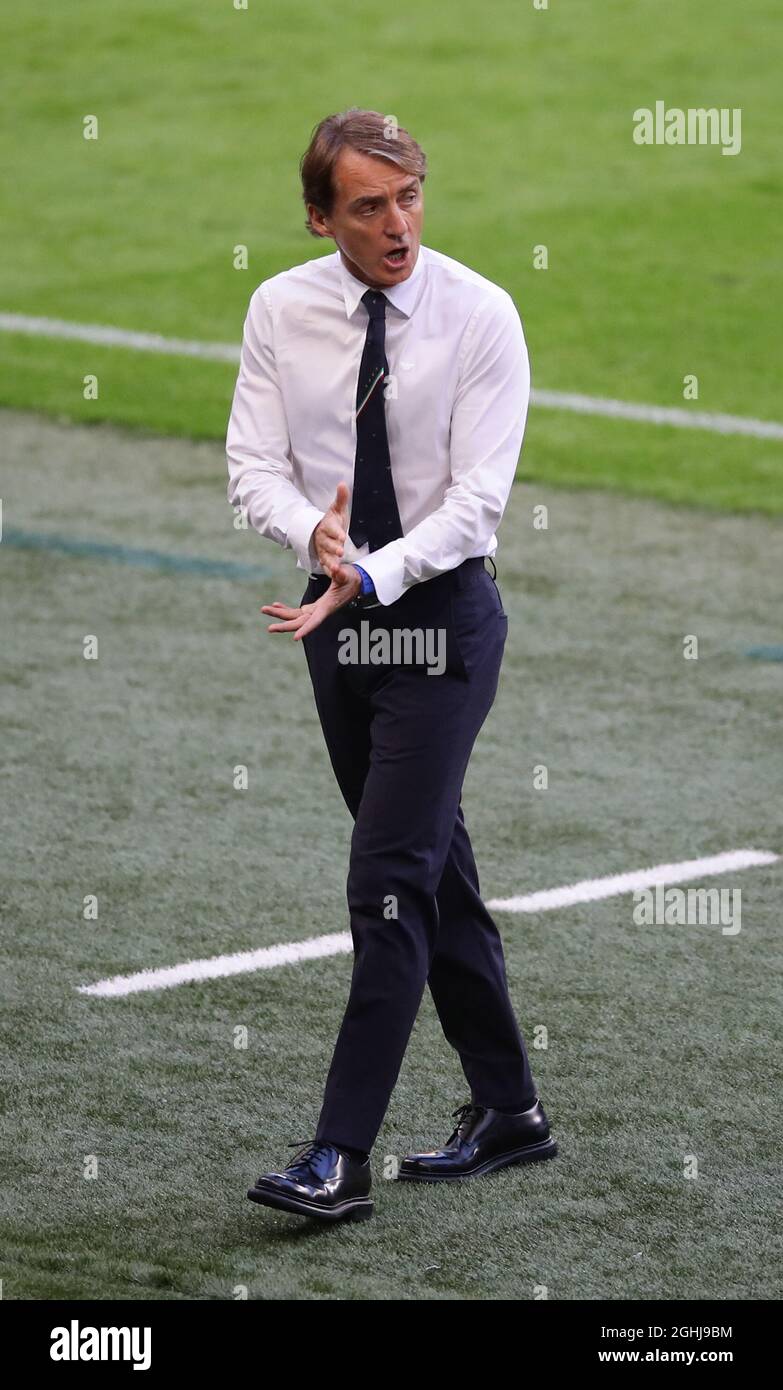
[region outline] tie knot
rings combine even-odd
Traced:
[[[362,295],[362,301],[365,305],[367,309],[369,317],[373,319],[385,318],[385,312],[387,301],[386,297],[382,292],[369,289]]]

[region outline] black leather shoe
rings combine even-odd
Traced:
[[[369,1195],[371,1184],[371,1167],[369,1158],[362,1163],[328,1144],[311,1140],[303,1145],[283,1172],[263,1173],[247,1193],[248,1198],[257,1203],[328,1221],[369,1219],[372,1215],[374,1204]]]
[[[550,1133],[548,1119],[537,1096],[535,1103],[527,1110],[513,1114],[469,1103],[451,1113],[460,1117],[456,1128],[442,1149],[406,1155],[400,1166],[398,1179],[412,1181],[454,1181],[490,1173],[505,1166],[551,1158],[557,1154],[557,1145]]]

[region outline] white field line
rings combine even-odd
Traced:
[[[556,410],[630,420],[649,424],[708,431],[725,435],[747,435],[755,437],[783,440],[783,424],[749,417],[689,410],[682,408],[653,406],[576,394],[555,392],[533,389],[531,393],[531,403],[536,406]]]
[[[287,964],[352,952],[351,932],[342,932],[240,953],[190,961],[170,967],[145,970],[126,976],[116,976],[77,988],[82,994],[115,997],[151,990],[169,988],[185,983],[274,968]],[[769,851],[737,850],[705,858],[658,866],[509,899],[489,900],[486,907],[516,912],[538,912],[603,898],[662,883],[669,884],[775,862],[780,856]]]
[[[115,976],[90,985],[77,986],[78,990],[82,994],[105,996],[118,996],[151,990],[169,988],[192,981],[226,977],[231,975],[275,968],[281,965],[339,954],[349,953],[352,949],[352,939],[349,931],[233,954],[190,961],[170,967],[143,970],[127,976]]]
[[[487,909],[529,913],[549,910],[602,899],[662,884],[672,884],[775,862],[779,857],[775,852],[748,850],[732,851],[704,858],[665,864],[592,880],[585,880],[572,885],[505,899],[493,899],[486,903]]]
[[[783,423],[727,414],[633,403],[578,394],[532,389],[530,402],[534,407],[634,421],[653,425],[702,430],[725,435],[745,435],[760,438],[783,440]],[[0,331],[91,343],[100,346],[178,356],[189,356],[212,361],[239,363],[239,345],[193,341],[97,325],[80,324],[48,318],[4,313],[0,315]]]
[[[50,318],[11,314],[0,312],[0,331],[73,341],[82,341],[100,346],[115,347],[174,356],[190,356],[216,361],[239,362],[239,348],[233,345],[191,341],[98,325],[80,324]]]

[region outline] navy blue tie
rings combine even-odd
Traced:
[[[356,408],[357,440],[349,534],[357,548],[367,543],[372,553],[403,534],[394,488],[386,427],[384,381],[388,374],[388,365],[385,354],[385,310],[388,301],[382,292],[369,289],[362,297],[369,316],[357,387]]]

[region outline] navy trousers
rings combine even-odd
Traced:
[[[481,898],[475,862],[460,803],[463,781],[474,742],[495,698],[508,623],[496,584],[480,557],[409,589],[394,604],[364,609],[341,608],[303,640],[317,710],[334,772],[354,822],[346,887],[354,954],[349,996],[327,1078],[316,1138],[371,1151],[394,1087],[426,984],[429,988],[446,1038],[457,1052],[475,1104],[525,1110],[537,1096],[525,1047],[509,997],[501,938]],[[412,663],[413,645],[395,651],[392,639],[400,630],[431,632],[429,658]],[[301,603],[313,602],[329,585],[326,576],[311,576]],[[388,636],[387,660],[373,665],[367,653],[382,640],[379,628]],[[446,654],[441,674],[426,673],[435,650]],[[354,660],[346,662],[346,633],[355,628]]]

